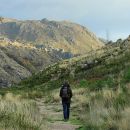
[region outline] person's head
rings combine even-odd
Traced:
[[[69,81],[64,81],[64,84],[63,85],[67,87],[70,87],[69,83],[67,82]]]

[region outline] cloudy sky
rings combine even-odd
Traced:
[[[97,36],[109,39],[110,40],[115,40],[119,38],[126,38],[130,33],[130,25],[129,27],[130,21],[130,0],[0,0],[0,16],[13,18],[22,19],[38,19],[47,18],[53,20],[67,20],[81,24],[85,26],[90,30],[94,32]]]

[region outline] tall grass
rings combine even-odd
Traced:
[[[71,112],[76,114],[80,120],[84,125],[84,127],[80,129],[83,130],[129,130],[130,128],[130,122],[129,124],[130,118],[130,94],[128,91],[129,87],[127,86],[130,84],[124,84],[124,87],[127,88],[127,94],[123,89],[121,86],[118,86],[116,90],[108,86],[109,85],[109,81],[107,79],[103,84],[107,87],[105,87],[98,91],[93,91],[87,87],[88,83],[86,80],[79,82],[79,88],[77,84],[77,87],[72,86],[73,94],[73,95],[71,107]],[[56,103],[60,100],[58,96],[59,92],[59,89],[58,89],[54,91],[50,94],[51,101]]]
[[[40,126],[42,121],[42,117],[41,117],[38,109],[34,101],[26,100],[20,98],[22,97],[18,96],[15,96],[10,93],[9,93],[2,97],[0,99],[0,127],[1,129],[5,129],[22,130],[40,130]]]
[[[77,96],[80,106],[81,111],[79,112],[80,114],[80,119],[84,122],[85,128],[83,128],[87,130],[88,128],[91,130],[91,129],[96,130],[129,130],[130,126],[129,122],[130,120],[130,103],[129,105],[130,100],[129,95],[127,95],[120,90],[115,92],[115,91],[108,89],[104,89],[101,91],[91,92],[87,94],[77,95]],[[86,99],[84,98],[85,96],[86,98]],[[81,104],[85,103],[84,104],[84,105]],[[86,107],[85,105],[86,102]],[[82,106],[82,110],[81,108]]]

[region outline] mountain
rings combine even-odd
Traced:
[[[48,66],[61,60],[71,58],[80,55],[84,54],[93,50],[95,50],[104,46],[104,44],[98,40],[94,34],[89,31],[84,27],[80,25],[66,21],[58,22],[54,21],[50,21],[46,19],[38,20],[28,20],[24,21],[20,20],[4,18],[2,18],[0,24],[0,56],[1,54],[0,61],[1,61],[0,68],[0,86],[4,87],[17,83],[26,78],[30,76],[34,73],[38,73],[41,70]]]
[[[45,47],[49,48],[50,47],[56,49],[62,49],[66,52],[70,52],[73,54],[83,54],[93,49],[95,49],[94,50],[103,46],[103,43],[91,32],[86,28],[82,26],[81,25],[66,21],[60,21],[62,22],[56,21],[50,21],[46,19],[38,20],[24,20],[26,21],[11,19],[3,18],[3,22],[1,22],[0,27],[0,35],[12,40],[12,41],[16,41],[15,40],[23,43],[27,43],[29,42],[34,45],[36,46],[39,45],[45,48]]]

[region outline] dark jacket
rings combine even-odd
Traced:
[[[72,96],[72,91],[69,84],[66,84],[62,85],[62,86],[60,90],[60,95],[59,95],[62,99],[62,103],[70,103],[71,101],[71,99],[73,95]],[[62,97],[63,93],[63,88],[66,87],[67,85],[67,91],[69,92],[67,92],[69,96],[68,98],[64,98]]]

